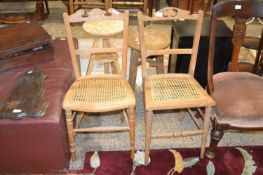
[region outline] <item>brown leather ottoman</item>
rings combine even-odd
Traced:
[[[44,116],[40,118],[28,118],[21,120],[0,119],[0,174],[11,173],[57,173],[61,170],[67,169],[69,164],[69,150],[66,131],[64,114],[62,111],[62,102],[65,94],[69,86],[73,80],[73,75],[70,56],[67,47],[67,41],[65,40],[56,39],[54,42],[54,48],[55,52],[53,61],[43,62],[35,65],[12,69],[4,72],[0,72],[0,80],[1,84],[0,89],[0,100],[6,99],[18,76],[34,66],[40,68],[47,76],[45,83],[45,91],[44,98],[49,104],[49,105]]]

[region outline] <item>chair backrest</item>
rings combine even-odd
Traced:
[[[213,79],[213,73],[215,42],[216,31],[217,25],[216,27],[216,22],[219,18],[226,17],[234,17],[235,23],[233,29],[233,40],[232,38],[233,47],[231,59],[231,64],[229,68],[230,71],[239,71],[238,64],[238,58],[240,51],[241,46],[244,40],[246,32],[246,22],[249,18],[254,17],[263,17],[263,2],[259,2],[241,1],[233,0],[235,1],[227,1],[219,3],[213,6],[212,11],[211,29],[210,36],[209,50],[208,65],[208,89],[211,94],[214,90]]]
[[[128,11],[123,12],[125,13],[120,13],[117,11],[113,9],[109,9],[109,13],[110,15],[104,11],[100,9],[93,9],[89,12],[87,12],[83,10],[79,10],[74,13],[75,14],[69,15],[66,13],[63,14],[65,28],[67,36],[67,39],[72,60],[75,77],[77,78],[81,76],[80,68],[80,64],[78,58],[80,56],[85,56],[89,58],[93,54],[112,54],[121,53],[122,57],[122,62],[121,73],[123,77],[126,77],[127,69],[127,61],[128,39],[128,33],[129,15]],[[119,20],[123,21],[122,42],[122,46],[105,48],[78,48],[78,45],[74,43],[73,37],[72,24],[81,24],[87,21],[93,21],[95,20]],[[107,36],[109,37],[105,37],[108,39],[114,38],[114,36]]]
[[[197,55],[202,25],[203,17],[203,11],[199,10],[197,14],[192,14],[188,11],[172,7],[167,7],[156,12],[153,17],[149,17],[141,14],[139,12],[138,17],[139,34],[140,42],[141,53],[142,65],[142,69],[143,77],[144,79],[147,75],[146,60],[147,57],[159,55],[172,54],[187,54],[191,55],[191,57],[188,74],[194,75],[195,68]],[[196,20],[193,44],[192,48],[180,48],[170,49],[170,48],[159,50],[151,50],[147,49],[145,42],[144,34],[145,32],[145,24],[154,22],[155,21],[172,21],[175,20]]]

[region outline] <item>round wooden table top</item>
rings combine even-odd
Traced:
[[[242,45],[243,47],[255,50],[258,50],[259,42],[260,42],[260,38],[252,36],[246,36],[244,39],[244,41]]]
[[[92,21],[88,21],[83,24],[83,29],[88,33],[94,36],[104,36],[104,37],[117,35],[123,31],[123,21],[121,20],[96,20]]]
[[[170,46],[170,38],[166,35],[162,33],[158,32],[158,30],[150,29],[146,29],[145,32],[145,43],[147,48],[153,50],[165,49],[166,48]],[[136,50],[140,50],[139,36],[139,32],[137,31],[131,31],[133,32],[129,32],[128,43],[129,47]]]

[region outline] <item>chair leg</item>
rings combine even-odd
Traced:
[[[179,115],[178,120],[181,121],[184,119],[185,115],[185,109],[184,111],[183,109],[179,111]]]
[[[148,0],[144,0],[143,10],[143,14],[146,15],[147,15],[147,12]]]
[[[129,82],[134,92],[135,90],[136,83],[137,71],[138,63],[139,55],[138,51],[137,51],[133,49],[131,51],[130,66],[129,78]]]
[[[130,133],[129,131],[130,137],[130,145],[131,155],[131,159],[134,159],[135,151],[135,123],[134,119],[135,121],[134,117],[135,109],[133,106],[131,109],[130,107],[128,111],[129,115],[129,121]]]
[[[95,56],[93,55],[91,55],[88,63],[88,67],[86,73],[86,75],[90,75],[92,73],[94,62]]]
[[[104,63],[104,72],[105,74],[109,74],[110,72],[110,63],[106,62],[108,63]]]
[[[151,140],[152,124],[152,116],[153,112],[151,111],[145,111],[145,155],[144,164],[147,165],[148,165],[149,161],[150,148]]]
[[[70,15],[74,13],[74,0],[69,0],[69,13]]]
[[[203,133],[201,141],[201,147],[200,158],[203,159],[204,157],[205,149],[207,140],[208,132],[209,125],[211,113],[211,107],[206,107],[205,111],[204,122]]]
[[[211,134],[210,144],[208,150],[206,152],[206,157],[209,159],[213,159],[215,158],[215,154],[217,147],[217,146],[219,142],[222,138],[224,134],[224,127],[217,125],[215,119],[213,122],[213,128]]]
[[[47,15],[49,15],[49,8],[48,1],[46,0],[44,2],[46,9]]]
[[[157,73],[160,74],[164,74],[164,59],[163,58],[165,57],[161,56],[157,56],[156,60],[157,62]]]
[[[69,142],[70,146],[71,158],[72,161],[76,160],[76,150],[75,141],[73,127],[73,118],[72,111],[68,110],[65,111],[66,117],[67,130]]]

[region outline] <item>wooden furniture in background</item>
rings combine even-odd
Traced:
[[[79,9],[86,8],[92,9],[93,8],[99,8],[106,9],[106,10],[110,8],[111,7],[110,4],[111,0],[99,0],[95,1],[81,0],[69,0],[69,14],[72,14]]]
[[[244,38],[244,42],[242,43],[242,47],[244,47],[248,49],[256,50],[257,52],[254,64],[249,63],[245,64],[243,63],[239,63],[239,70],[243,70],[249,72],[251,72],[255,74],[262,74],[262,58],[263,40],[263,28],[262,31],[261,36],[260,38],[252,36],[247,36]],[[241,66],[243,67],[240,67]]]
[[[135,97],[131,88],[128,82],[125,78],[127,69],[128,30],[129,16],[128,12],[122,13],[114,13],[111,11],[109,16],[105,16],[106,12],[99,9],[94,9],[90,12],[85,12],[84,10],[80,10],[69,16],[65,13],[63,14],[65,27],[75,75],[76,79],[67,92],[63,102],[63,109],[65,109],[67,125],[69,142],[71,149],[71,157],[74,161],[76,157],[76,150],[74,134],[78,132],[100,132],[98,133],[107,132],[115,132],[128,131],[130,136],[130,140],[131,158],[134,159],[135,143],[135,125],[134,121],[135,101]],[[123,24],[123,30],[122,35],[123,41],[121,47],[110,46],[109,48],[78,48],[73,44],[72,29],[70,24],[74,24],[94,20],[120,20]],[[89,58],[96,54],[108,54],[110,58],[112,54],[122,53],[122,65],[120,74],[89,75],[81,76],[80,71],[80,66],[77,57],[80,56],[85,56]],[[122,116],[125,120],[127,126],[119,126],[80,128],[80,124],[84,114],[112,112],[112,111],[121,112]],[[78,118],[74,129],[73,122],[74,118]]]
[[[34,23],[25,23],[21,24],[10,25],[5,27],[0,28],[0,69],[1,71],[18,67],[22,67],[26,65],[30,65],[35,64],[39,62],[48,61],[52,59],[54,54],[53,50],[52,39],[50,35],[44,30],[40,24]]]
[[[74,13],[77,10],[81,8],[101,8],[106,10],[110,8],[113,8],[119,10],[123,10],[136,11],[136,14],[138,10],[142,11],[145,14],[147,14],[148,2],[148,0],[99,0],[95,1],[81,0],[69,0],[69,8],[70,14]]]
[[[109,0],[112,1],[112,7],[118,9],[125,9],[131,11],[129,12],[135,11],[136,13],[134,14],[137,14],[138,9],[139,10],[143,12],[143,14],[147,15],[148,13],[147,14],[148,6],[148,0]],[[130,14],[134,15],[133,13]]]
[[[211,106],[215,105],[214,101],[198,83],[193,77],[195,66],[203,18],[203,13],[201,10],[196,14],[191,15],[189,11],[182,10],[177,8],[169,7],[158,11],[159,16],[151,17],[145,16],[141,14],[138,14],[138,18],[140,45],[141,50],[142,68],[143,82],[145,114],[145,164],[148,165],[150,149],[151,139],[152,138],[179,137],[199,135],[202,135],[200,157],[203,158],[204,156],[206,140],[207,140],[208,128],[211,115]],[[196,22],[194,41],[192,48],[184,48],[151,50],[146,46],[144,34],[145,34],[145,24],[150,22],[172,20],[180,20],[178,19],[195,20]],[[160,110],[168,110],[173,109],[181,110],[179,120],[183,119],[185,111],[188,111],[190,115],[199,129],[199,130],[178,131],[172,132],[167,132],[156,134],[152,134],[152,122],[153,111]],[[147,73],[146,58],[154,55],[163,55],[166,54],[191,54],[191,61],[188,74],[166,74],[150,75]],[[204,126],[200,126],[191,109],[193,108],[197,109],[204,120]],[[203,107],[205,108],[205,114],[199,109]],[[159,17],[161,13],[163,17]]]
[[[213,7],[211,28],[209,49],[208,80],[208,89],[216,104],[212,111],[214,116],[213,121],[213,128],[211,134],[211,139],[210,146],[206,153],[207,158],[214,158],[217,145],[223,136],[225,130],[229,129],[234,130],[261,129],[263,128],[263,78],[248,72],[237,72],[239,69],[238,58],[241,46],[244,40],[246,32],[246,22],[249,17],[263,17],[263,2],[235,1],[228,1],[226,2],[218,3]],[[233,31],[233,48],[230,69],[231,72],[224,72],[213,75],[213,74],[215,43],[215,36],[217,27],[216,22],[219,19],[225,17],[233,17],[235,20]]]
[[[83,25],[83,29],[88,33],[94,37],[95,37],[93,43],[93,48],[100,47],[99,44],[101,41],[101,47],[104,48],[114,47],[112,42],[109,38],[122,33],[123,31],[123,21],[121,20],[87,20]],[[115,73],[119,75],[120,71],[118,60],[118,54],[115,53],[111,54],[104,54],[98,53],[100,54],[93,54],[89,57],[89,61],[87,70],[86,74],[90,75],[93,71],[94,64],[95,60],[98,63],[103,63],[104,65],[104,70],[105,74],[109,74],[111,69],[111,73]],[[104,13],[103,15],[104,11],[96,10],[92,10],[89,14],[91,19],[93,15],[97,17],[98,13],[102,13],[98,16],[108,15]],[[110,13],[107,14],[110,15]]]
[[[211,7],[212,0],[166,0],[166,1],[169,6],[176,7],[182,9],[188,10],[192,13],[195,12],[199,12],[197,11],[201,9],[205,12],[210,10],[210,5]],[[159,0],[155,0],[157,1]]]
[[[134,31],[129,33],[128,42],[129,47],[131,48],[130,69],[129,78],[129,82],[133,90],[135,90],[137,73],[137,68],[139,64],[140,54],[140,48],[139,35],[138,31]],[[170,46],[170,40],[168,36],[160,32],[157,32],[157,28],[147,29],[146,27],[145,32],[145,44],[148,49],[155,50],[159,50],[167,48]],[[156,71],[159,75],[164,73],[164,63],[163,56],[158,56],[158,58],[156,58],[156,62],[154,63],[156,67]]]
[[[49,15],[49,11],[48,0],[25,0],[27,1],[31,1],[36,2],[36,10],[33,12],[24,12],[10,13],[0,12],[0,23],[21,23],[33,20],[41,20],[45,19]],[[1,0],[0,3],[0,4],[4,2],[20,2],[23,0]],[[45,13],[45,9],[46,7],[46,11]]]

